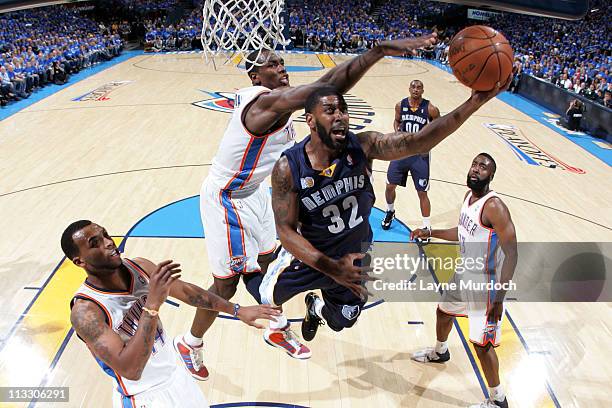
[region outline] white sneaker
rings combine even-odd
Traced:
[[[479,404],[474,405],[470,405],[469,408],[508,408],[507,398],[502,402],[495,401],[490,399],[488,399],[483,402]]]
[[[434,348],[426,348],[426,349],[418,351],[412,354],[411,359],[418,362],[425,363],[443,363],[450,360],[450,354],[448,348],[445,353],[437,353]]]

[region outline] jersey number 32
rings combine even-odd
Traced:
[[[322,215],[325,217],[331,217],[332,224],[328,226],[328,230],[333,234],[337,234],[343,231],[346,227],[344,220],[341,217],[341,212],[337,205],[330,205],[322,209]],[[351,229],[363,222],[363,217],[361,216],[357,217],[358,211],[358,202],[355,196],[347,196],[342,203],[343,210],[351,210],[348,222],[348,228]]]

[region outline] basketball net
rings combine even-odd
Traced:
[[[235,63],[241,60],[256,65],[264,64],[258,60],[263,50],[275,50],[279,44],[284,48],[290,42],[285,40],[283,33],[284,23],[281,18],[281,14],[284,4],[284,0],[205,0],[203,8],[203,26],[201,34],[201,40],[207,65],[211,60],[216,70],[215,58],[221,54],[224,58],[224,64]],[[251,50],[259,51],[253,60],[248,57]]]

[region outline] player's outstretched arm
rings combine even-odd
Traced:
[[[234,304],[196,285],[177,279],[172,283],[168,295],[194,307],[217,311],[232,315],[235,313]],[[267,305],[259,305],[255,306],[247,306],[239,308],[236,316],[242,321],[247,324],[257,328],[266,328],[255,321],[258,319],[274,320],[274,317],[280,314],[279,310]],[[150,261],[143,258],[137,258],[133,260],[148,273],[156,266]]]
[[[106,321],[102,309],[91,301],[79,299],[75,303],[71,312],[71,322],[76,332],[86,343],[92,352],[120,375],[131,380],[139,380],[151,354],[158,324],[158,316],[145,311],[141,314],[135,334],[126,343],[112,330]],[[154,311],[158,311],[168,295],[171,284],[180,276],[179,265],[169,260],[156,265],[154,270],[149,271],[149,292],[144,308]]]
[[[387,134],[372,131],[368,132],[363,132],[357,135],[362,147],[369,159],[394,160],[413,155],[426,153],[454,132],[474,113],[488,101],[501,92],[505,91],[511,82],[511,75],[504,85],[488,92],[474,92],[468,100],[451,112],[430,123],[417,133],[398,132]]]
[[[335,67],[313,83],[289,88],[279,88],[259,96],[251,106],[247,107],[243,120],[248,130],[258,135],[266,132],[278,122],[282,116],[303,108],[309,95],[316,90],[326,86],[334,86],[343,94],[352,88],[375,63],[385,56],[393,56],[406,54],[435,43],[437,35],[431,34],[424,36],[383,42],[365,53]]]
[[[337,260],[331,258],[315,248],[311,243],[298,233],[298,198],[293,184],[293,180],[287,158],[283,156],[276,162],[272,175],[272,205],[275,218],[276,227],[282,246],[294,256],[304,263],[328,276],[338,283],[348,288],[358,296],[363,297],[368,293],[362,285],[363,280],[371,280],[364,271],[362,267],[355,266],[352,262],[365,256],[357,253],[348,254]]]
[[[513,278],[518,259],[517,242],[515,228],[508,209],[504,203],[498,197],[494,197],[486,201],[484,206],[481,218],[483,223],[491,225],[497,236],[504,254],[504,259],[501,272],[500,283],[504,284],[509,282]],[[507,290],[496,290],[495,301],[489,305],[487,312],[489,319],[496,322],[500,320],[503,309],[502,304]]]

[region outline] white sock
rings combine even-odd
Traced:
[[[394,203],[387,203],[387,211],[394,211]]]
[[[505,393],[501,384],[497,386],[489,388],[489,392],[491,399],[501,402],[504,401],[505,397]]]
[[[276,316],[277,321],[270,321],[269,325],[270,329],[282,329],[286,327],[288,323],[287,319],[285,315],[279,315],[281,316]]]
[[[423,217],[423,228],[427,228],[431,229],[431,226],[430,217]]]
[[[322,319],[324,319],[322,315],[322,309],[325,304],[325,303],[322,299],[318,298],[316,298],[314,307],[316,315]]]
[[[189,330],[183,337],[185,343],[192,347],[198,347],[202,345],[203,344],[203,340],[204,339],[193,336]]]
[[[436,341],[435,351],[440,354],[441,354],[445,353],[448,349],[448,346],[446,341],[442,342],[438,341]]]

